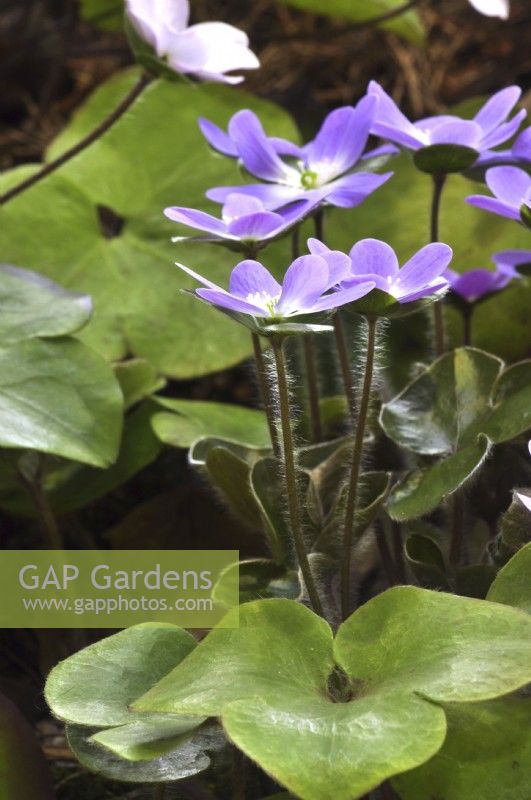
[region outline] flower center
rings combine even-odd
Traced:
[[[246,298],[248,302],[261,307],[272,317],[276,316],[276,306],[281,296],[277,296],[273,297],[265,291],[261,291],[248,294]]]
[[[306,169],[301,173],[300,181],[302,186],[306,189],[311,189],[316,188],[318,180],[318,176],[316,172],[312,170]]]

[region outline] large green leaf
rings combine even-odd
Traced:
[[[278,0],[288,5],[320,15],[332,16],[355,22],[365,22],[399,8],[404,5],[404,0],[331,0],[327,3],[322,0]],[[380,27],[390,30],[416,43],[422,43],[424,36],[424,30],[420,18],[416,12],[411,10],[398,15],[390,20],[380,23]]]
[[[443,800],[527,800],[531,783],[531,698],[524,695],[513,695],[487,702],[464,705],[449,704],[444,706],[448,724],[448,733],[443,747],[438,754],[424,765],[395,779],[394,784],[403,800],[431,800],[434,796]],[[487,596],[488,600],[513,606],[531,613],[530,571],[531,567],[531,545],[527,545],[500,571]]]
[[[91,297],[75,292],[66,291],[56,284],[31,271],[2,264],[0,268],[0,343],[4,345],[10,342],[37,337],[55,337],[72,333],[83,327],[89,321],[92,311]]]
[[[531,614],[531,543],[519,550],[499,573],[490,588],[487,599],[491,601],[501,603],[519,608]]]
[[[351,213],[340,210],[329,210],[326,223],[328,245],[347,252],[356,240],[367,237],[378,238],[388,242],[397,250],[402,263],[429,241],[429,213],[431,201],[431,178],[417,170],[408,154],[403,154],[389,163],[388,168],[394,171],[394,177]],[[530,249],[529,232],[510,221],[484,212],[465,203],[465,198],[471,194],[488,193],[487,189],[459,175],[449,177],[443,193],[441,215],[440,236],[454,251],[453,269],[463,272],[478,266],[492,267],[491,254],[510,248]],[[475,311],[473,326],[474,344],[511,361],[526,357],[529,351],[529,306],[531,302],[531,281],[514,281],[504,292],[486,300]],[[456,343],[461,343],[462,331],[455,312],[448,310],[447,320]],[[413,319],[402,321],[394,327],[398,328],[397,336],[404,327],[408,328],[414,324]]]
[[[94,317],[81,336],[111,360],[130,354],[145,357],[163,374],[187,378],[234,365],[251,352],[250,338],[243,328],[179,290],[196,284],[173,265],[175,261],[186,263],[220,284],[226,284],[230,268],[239,260],[237,255],[215,246],[172,244],[169,239],[180,230],[161,213],[168,204],[208,208],[204,193],[211,186],[240,182],[234,161],[212,154],[199,131],[196,118],[205,116],[224,126],[231,115],[245,106],[256,110],[271,133],[296,139],[298,134],[288,116],[272,104],[227,87],[161,81],[150,84],[130,109],[101,139],[43,181],[4,206],[0,243],[3,257],[16,265],[34,268],[69,288],[90,294],[94,302]],[[137,69],[116,76],[98,90],[49,151],[52,158],[95,127],[139,78]],[[4,186],[13,185],[35,168],[16,169],[1,179]],[[283,252],[284,243],[272,247],[274,264],[275,252]],[[106,225],[101,224],[100,212],[103,206]]]
[[[513,800],[528,800],[531,781],[531,698],[508,697],[486,702],[467,705],[444,705],[448,726],[447,739],[439,754],[424,765],[394,779],[393,783],[402,800]]]
[[[266,448],[270,446],[270,439],[265,414],[261,411],[231,404],[188,400],[180,400],[158,397],[157,402],[166,410],[156,415],[153,421],[154,430],[162,441],[175,447],[188,448],[198,439],[206,437],[217,437],[243,445],[259,448]]]
[[[380,422],[387,435],[404,448],[424,456],[448,456],[444,460],[413,473],[393,492],[389,501],[389,509],[395,519],[409,519],[429,512],[466,480],[479,466],[487,451],[487,442],[498,443],[511,440],[531,427],[531,361],[522,362],[505,369],[502,360],[474,348],[459,348],[440,358],[422,372],[397,396],[382,407]]]
[[[195,646],[195,639],[182,629],[170,624],[148,623],[134,626],[94,644],[75,654],[55,667],[50,674],[46,686],[46,699],[54,714],[70,724],[91,729],[87,746],[94,754],[96,762],[101,755],[105,768],[106,758],[96,746],[104,747],[120,759],[131,761],[151,761],[174,751],[195,732],[203,719],[135,713],[130,710],[131,703],[182,660]]]
[[[19,342],[0,350],[0,445],[4,447],[32,449],[100,467],[109,466],[117,456],[121,435],[123,399],[119,386],[109,365],[95,352],[76,340],[64,338],[49,341],[36,339]]]
[[[531,622],[523,613],[495,604],[409,587],[394,588],[365,604],[340,627],[335,641],[326,622],[301,605],[288,600],[263,600],[239,607],[239,630],[216,629],[175,669],[133,706],[136,710],[153,713],[177,713],[220,716],[228,734],[241,749],[281,783],[305,800],[354,800],[389,777],[423,763],[441,747],[446,733],[445,715],[438,703],[476,701],[495,697],[522,686],[531,677]]]

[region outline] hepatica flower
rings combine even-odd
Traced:
[[[332,288],[338,286],[349,273],[350,265],[348,257],[340,252],[329,251],[323,256],[309,255],[297,258],[288,269],[281,285],[262,264],[253,260],[246,260],[239,263],[231,273],[228,290],[223,289],[181,264],[177,265],[206,288],[195,289],[195,294],[207,303],[233,314],[251,317],[262,325],[281,322],[293,317],[331,311],[360,298],[372,290],[376,284],[372,280],[360,281],[332,292]]]
[[[348,277],[343,279],[340,284],[340,292],[361,281],[369,281],[374,283],[374,288],[385,294],[391,300],[402,305],[435,295],[447,289],[449,285],[444,275],[453,255],[451,248],[447,244],[437,243],[429,244],[421,249],[401,267],[395,252],[388,244],[380,240],[368,238],[357,242],[350,251],[350,269]],[[323,243],[315,239],[310,239],[308,243],[310,251],[314,254],[325,255],[328,249]],[[380,313],[376,303],[372,312]],[[387,304],[384,298],[382,312]]]
[[[479,12],[487,16],[494,17],[498,17],[504,19],[508,19],[510,10],[509,4],[509,0],[469,0],[469,3]]]
[[[300,222],[315,207],[310,203],[303,201],[294,203],[277,213],[266,210],[260,199],[250,196],[236,193],[228,196],[223,206],[221,219],[199,210],[181,207],[171,207],[164,210],[165,216],[171,220],[199,230],[208,234],[207,240],[222,243],[240,250],[247,245],[262,247],[273,239],[281,235]],[[173,241],[179,241],[188,237],[175,237]]]
[[[220,22],[209,22],[188,26],[190,9],[188,0],[126,0],[126,12],[128,20],[140,38],[152,47],[157,57],[162,60],[174,71],[183,74],[192,75],[200,79],[234,84],[242,81],[244,77],[228,75],[232,70],[251,69],[259,68],[259,61],[249,48],[249,40],[244,32],[230,25]]]
[[[499,165],[523,165],[531,163],[531,126],[522,131],[515,141],[510,149],[498,151],[486,151],[482,153],[475,165],[479,166],[487,167]]]
[[[474,195],[466,198],[466,202],[483,210],[520,222],[531,228],[531,176],[520,168],[509,166],[501,166],[488,169],[486,175],[486,182],[494,197],[490,197],[483,195]]]
[[[414,123],[407,119],[392,99],[377,82],[372,81],[369,85],[368,94],[377,98],[379,102],[371,129],[374,134],[416,152],[435,145],[451,145],[469,149],[471,160],[453,171],[460,171],[473,164],[480,153],[502,144],[514,136],[526,115],[525,109],[520,111],[510,120],[510,114],[521,96],[521,89],[516,86],[505,88],[489,99],[471,121],[450,115],[441,115],[422,119]]]
[[[523,264],[531,263],[531,251],[521,250],[509,250],[495,254],[492,258],[497,267],[494,271],[483,268],[473,269],[461,274],[449,269],[444,274],[448,280],[452,290],[458,298],[468,304],[474,304],[503,289],[515,278],[520,278],[521,276],[516,267]]]
[[[331,205],[348,208],[355,207],[390,178],[392,173],[380,174],[353,172],[364,151],[378,101],[374,98],[365,97],[356,106],[337,109],[329,114],[315,139],[303,148],[284,140],[268,138],[257,116],[249,110],[240,111],[231,118],[226,134],[210,122],[201,120],[202,131],[214,147],[226,155],[239,158],[248,172],[265,183],[215,188],[207,192],[207,196],[216,202],[224,203],[229,195],[237,192],[253,196],[261,200],[266,209],[275,210],[291,202],[304,199],[317,204],[325,202]]]

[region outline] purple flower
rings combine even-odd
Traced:
[[[522,131],[509,150],[493,151],[488,150],[481,154],[475,166],[489,167],[499,165],[504,165],[531,164],[531,126]]]
[[[362,98],[356,108],[346,107],[338,109],[329,114],[315,139],[302,148],[285,140],[268,138],[258,118],[250,110],[243,110],[234,115],[230,121],[227,134],[206,120],[201,121],[202,131],[213,146],[226,155],[239,158],[249,173],[265,183],[215,188],[206,193],[208,198],[223,204],[229,195],[236,192],[257,197],[267,210],[275,210],[291,202],[304,199],[317,204],[325,202],[331,205],[348,208],[357,206],[391,177],[392,172],[381,175],[352,171],[360,159],[365,148],[377,104],[376,98]],[[373,157],[382,154],[382,149],[369,154]]]
[[[531,227],[531,176],[523,170],[516,167],[507,166],[490,168],[486,174],[486,182],[494,197],[490,197],[482,195],[474,195],[466,198],[466,202],[481,209],[504,217],[522,222]]]
[[[504,19],[508,19],[510,10],[509,4],[509,0],[469,0],[469,3],[478,11],[486,16],[497,17]]]
[[[304,201],[293,203],[278,213],[267,211],[260,199],[250,196],[236,193],[228,196],[222,210],[222,220],[204,212],[190,208],[178,207],[165,208],[164,215],[173,221],[192,227],[209,234],[208,241],[238,245],[248,243],[258,246],[263,246],[268,242],[284,233],[303,220],[306,215],[311,212],[314,206]],[[175,237],[173,241],[185,240],[189,237]],[[204,240],[201,236],[197,239]]]
[[[178,266],[206,287],[195,290],[195,294],[207,302],[222,309],[270,322],[278,322],[296,316],[330,311],[358,299],[372,290],[375,284],[370,280],[331,292],[349,273],[350,263],[347,255],[334,251],[329,251],[323,256],[310,255],[297,258],[288,269],[281,286],[262,264],[253,260],[246,260],[239,263],[231,273],[228,292],[183,265]]]
[[[472,269],[462,274],[460,274],[448,268],[444,274],[450,284],[452,291],[461,299],[470,304],[476,303],[491,294],[499,291],[506,287],[513,278],[521,277],[511,262],[510,254],[516,253],[516,251],[507,251],[493,256],[493,260],[496,264],[496,270],[494,271],[483,268]],[[524,263],[526,259],[521,255],[520,263]],[[530,252],[527,260],[531,260]],[[518,251],[522,254],[527,251]]]
[[[525,110],[521,110],[509,121],[508,117],[521,96],[521,89],[516,86],[505,88],[489,99],[472,120],[465,120],[455,116],[445,115],[425,118],[413,123],[406,118],[392,99],[377,82],[372,81],[369,85],[368,94],[378,98],[379,102],[371,129],[371,133],[414,151],[434,145],[458,145],[473,149],[479,153],[504,143],[516,133],[526,115]]]
[[[230,25],[220,22],[209,22],[188,26],[189,16],[189,0],[126,0],[126,14],[131,24],[139,36],[153,48],[157,57],[164,60],[170,68],[179,73],[193,75],[200,79],[234,84],[242,81],[243,77],[226,75],[233,70],[259,68],[259,61],[249,48],[249,40],[244,32]]]
[[[429,244],[420,250],[400,268],[398,259],[393,249],[385,242],[371,238],[358,241],[350,251],[350,274],[340,282],[340,291],[362,281],[372,281],[375,288],[389,295],[400,304],[408,303],[437,293],[448,288],[448,280],[443,276],[453,255],[452,250],[448,245],[440,243]],[[324,256],[329,251],[325,244],[315,239],[310,239],[308,245],[312,254]]]

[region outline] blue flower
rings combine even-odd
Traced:
[[[462,300],[469,304],[474,304],[489,295],[502,290],[515,278],[521,277],[516,268],[518,264],[531,262],[531,251],[519,250],[501,252],[493,256],[493,260],[497,267],[494,271],[483,268],[476,268],[461,274],[449,269],[444,274],[450,284],[452,291]]]
[[[302,148],[283,139],[268,138],[258,118],[249,110],[240,111],[231,118],[227,134],[207,120],[201,120],[200,125],[205,136],[214,147],[225,155],[239,158],[248,172],[265,183],[211,189],[206,195],[215,202],[224,203],[229,195],[235,193],[250,195],[259,199],[267,210],[275,210],[297,200],[307,200],[316,204],[324,203],[345,208],[355,207],[390,178],[392,173],[377,175],[372,173],[352,172],[364,152],[378,100],[365,96],[355,108],[345,107],[335,110],[328,115],[315,139]],[[379,149],[366,156],[374,157],[390,152],[389,148]]]
[[[521,89],[515,85],[502,90],[489,99],[472,120],[466,120],[450,115],[441,115],[422,119],[414,123],[407,119],[392,99],[377,82],[373,81],[369,84],[368,95],[377,97],[379,101],[371,128],[371,133],[414,151],[435,145],[455,145],[470,148],[479,154],[507,141],[516,133],[526,115],[525,109],[520,111],[511,119],[507,119],[521,96]]]
[[[208,237],[174,237],[173,241],[192,240],[217,242],[240,249],[247,244],[260,248],[298,224],[314,209],[315,205],[305,201],[293,203],[278,212],[267,211],[259,199],[245,194],[235,193],[228,196],[222,210],[221,219],[199,210],[181,207],[170,207],[165,209],[164,214],[169,219],[207,233]]]
[[[226,311],[250,316],[263,322],[274,323],[296,316],[332,311],[363,296],[372,290],[376,284],[372,280],[358,281],[353,285],[330,292],[349,274],[350,262],[346,255],[335,251],[329,251],[323,256],[309,255],[297,258],[288,269],[281,285],[262,264],[253,260],[246,260],[239,263],[231,273],[228,291],[211,282],[182,264],[176,265],[206,288],[195,289],[195,294],[206,302]]]
[[[486,174],[486,182],[494,197],[490,197],[482,195],[474,195],[466,198],[466,202],[481,209],[522,223],[531,228],[531,176],[523,170],[516,167],[507,166],[490,168]]]

